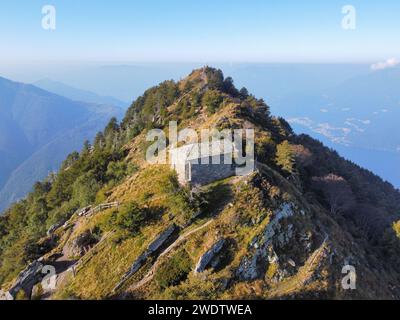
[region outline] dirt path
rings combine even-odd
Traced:
[[[151,268],[145,276],[138,282],[130,287],[129,287],[127,291],[133,291],[138,289],[153,279],[155,272],[159,265],[161,261],[161,258],[165,256],[181,243],[194,233],[203,229],[209,225],[215,220],[213,218],[206,223],[182,235],[173,243],[162,252],[157,258],[155,262]]]

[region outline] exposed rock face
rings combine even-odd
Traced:
[[[214,268],[220,263],[220,254],[226,243],[226,239],[222,239],[218,241],[205,253],[205,254],[201,256],[195,268],[195,273],[200,273],[204,271],[209,267]]]
[[[64,224],[64,221],[61,221],[51,226],[48,230],[46,234],[48,235],[46,236],[51,236],[54,232]]]
[[[156,237],[156,238],[148,247],[133,263],[130,269],[125,274],[121,280],[114,289],[114,291],[117,290],[131,277],[144,265],[149,257],[154,255],[163,247],[165,247],[179,230],[178,226],[174,224],[172,225]]]
[[[98,242],[98,240],[90,231],[86,231],[78,236],[76,239],[72,240],[71,244],[68,246],[66,248],[67,255],[70,257],[80,257],[84,255],[88,250]]]
[[[247,281],[255,280],[264,276],[267,264],[276,263],[279,259],[274,247],[274,242],[276,247],[282,247],[286,245],[293,236],[293,225],[289,225],[284,231],[280,223],[282,220],[292,216],[295,214],[292,203],[284,203],[279,209],[275,211],[273,219],[268,224],[262,233],[253,239],[250,244],[251,253],[243,258],[236,273],[237,276],[240,280]]]
[[[42,278],[41,272],[44,266],[43,264],[37,261],[32,262],[27,268],[20,273],[14,285],[10,288],[9,293],[14,299],[16,295],[20,290],[24,290],[27,296],[30,297],[31,292],[34,285],[39,282]]]
[[[146,252],[140,255],[135,261],[132,265],[130,269],[126,275],[124,276],[129,277],[136,273],[141,267],[145,262],[147,259],[149,255],[147,251]]]
[[[14,299],[7,290],[7,293],[6,291],[0,290],[0,301],[8,300],[12,300]]]
[[[150,254],[154,253],[155,252],[161,248],[170,238],[178,229],[178,227],[174,224],[173,224],[158,236],[149,246],[147,250],[149,253]]]

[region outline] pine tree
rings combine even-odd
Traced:
[[[290,174],[293,173],[294,169],[295,160],[293,151],[292,147],[289,142],[286,140],[285,141],[278,145],[277,147],[276,158],[276,162],[278,166],[279,166],[285,171]]]

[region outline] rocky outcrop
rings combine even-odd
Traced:
[[[61,221],[57,223],[52,225],[48,230],[46,234],[47,234],[48,237],[52,236],[54,232],[64,224],[64,221]]]
[[[30,297],[33,286],[39,282],[43,278],[42,271],[44,265],[38,261],[35,261],[19,274],[15,282],[8,292],[10,297],[15,298],[17,294],[20,290],[24,290],[25,294]]]
[[[12,296],[11,295],[8,291],[4,291],[0,289],[0,301],[9,300],[14,300],[14,297]]]
[[[136,273],[146,262],[148,258],[155,255],[159,252],[161,248],[165,247],[178,232],[179,228],[177,225],[173,224],[155,238],[147,248],[134,262],[129,270],[125,274],[121,280],[114,289],[115,291],[122,287],[126,281]]]
[[[208,268],[213,268],[217,267],[221,260],[221,256],[220,254],[226,244],[226,240],[224,239],[220,239],[222,240],[217,241],[205,254],[201,256],[195,268],[195,273],[200,273],[204,271]]]
[[[292,204],[288,203],[284,203],[279,209],[274,212],[273,219],[268,224],[262,233],[253,238],[250,244],[250,248],[251,253],[243,258],[236,272],[236,276],[243,281],[251,281],[263,277],[268,264],[275,263],[279,260],[279,258],[274,249],[274,241],[276,246],[282,247],[287,244],[293,235],[293,225],[289,225],[284,231],[280,223],[283,219],[287,219],[295,214],[295,212]]]
[[[98,240],[90,231],[86,231],[79,235],[78,237],[71,241],[71,243],[66,246],[65,251],[68,257],[80,257],[82,256],[95,245],[98,241]]]
[[[62,228],[64,231],[74,226],[74,223],[72,223],[68,220],[63,220],[53,225],[48,229],[47,233],[46,233],[48,237],[53,236],[56,230],[57,230],[60,228]]]
[[[171,237],[179,228],[174,224],[173,224],[163,232],[151,243],[146,251],[150,254],[149,255],[154,253],[158,250],[163,246],[165,245],[165,244]]]
[[[149,255],[147,251],[146,252],[142,254],[135,260],[130,269],[125,275],[124,278],[128,278],[130,277],[134,274],[143,266],[147,259]]]

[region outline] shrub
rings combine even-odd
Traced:
[[[141,224],[145,221],[146,217],[144,210],[135,203],[131,202],[122,206],[118,213],[116,217],[116,225],[120,228],[132,232],[137,232]]]
[[[202,102],[207,108],[208,113],[212,114],[213,113],[218,109],[223,100],[223,98],[219,91],[214,90],[210,90],[206,92],[203,97]]]
[[[222,90],[224,87],[224,77],[223,73],[220,69],[216,69],[208,67],[206,67],[205,71],[208,81],[208,85],[210,89],[215,90]]]
[[[267,163],[272,159],[275,152],[276,146],[274,141],[271,135],[266,133],[261,133],[257,135],[255,146],[255,150],[256,156],[258,161],[265,163]]]
[[[29,300],[29,299],[26,294],[24,290],[22,289],[18,291],[15,297],[15,300]]]
[[[172,257],[161,266],[155,276],[155,279],[160,287],[164,289],[170,286],[178,285],[181,281],[185,280],[187,276],[191,270],[192,265],[190,257],[186,251],[183,249],[179,251]]]
[[[400,238],[400,220],[398,221],[393,223],[393,229],[395,232],[397,237]]]
[[[169,176],[164,180],[160,181],[159,185],[161,192],[167,195],[167,199],[166,206],[170,213],[176,216],[180,217],[180,223],[184,223],[191,219],[193,216],[199,212],[201,199],[194,196],[189,188],[180,186],[175,173]]]
[[[276,163],[278,166],[282,168],[282,170],[290,174],[294,172],[294,165],[295,163],[294,154],[290,143],[286,140],[277,146],[276,157]]]
[[[276,262],[271,262],[273,263],[269,264],[266,274],[266,276],[268,279],[272,279],[275,275],[279,267],[278,263]]]
[[[78,203],[80,207],[87,206],[95,201],[96,195],[101,187],[100,183],[97,182],[93,173],[89,172],[84,174],[77,178],[72,187],[72,196]]]
[[[32,291],[32,295],[31,299],[34,300],[40,300],[43,295],[44,295],[44,291],[42,286],[40,282],[39,284],[36,285]],[[36,287],[36,291],[35,289]]]
[[[117,183],[127,176],[131,175],[137,171],[137,166],[136,166],[132,163],[127,163],[124,161],[112,161],[108,164],[106,174],[108,180],[111,180]]]

